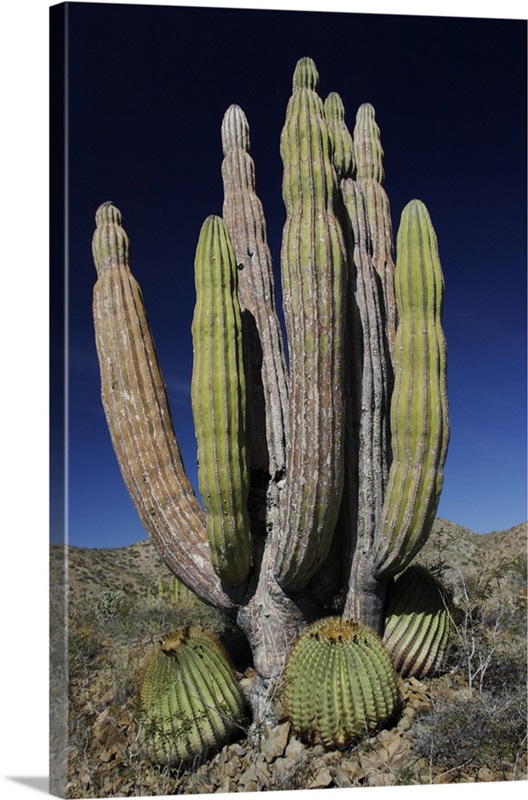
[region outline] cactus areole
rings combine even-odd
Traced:
[[[435,233],[425,204],[413,200],[402,213],[395,258],[389,202],[381,185],[384,177],[380,131],[371,105],[360,106],[353,135],[347,128],[344,103],[334,90],[321,99],[317,67],[309,57],[298,61],[280,140],[285,211],[280,267],[289,367],[274,295],[274,276],[263,208],[256,190],[256,166],[250,154],[249,122],[239,105],[230,106],[221,122],[223,202],[222,218],[209,212],[198,237],[195,264],[196,302],[192,327],[194,358],[191,399],[197,438],[201,503],[187,478],[171,416],[168,399],[140,289],[131,272],[129,244],[118,208],[104,202],[97,211],[92,251],[97,271],[93,308],[104,408],[121,473],[143,524],[175,577],[204,601],[223,610],[242,628],[252,651],[255,681],[249,698],[255,731],[276,718],[274,704],[293,642],[339,598],[343,622],[373,629],[373,636],[384,633],[387,585],[412,562],[429,535],[440,495],[449,434],[446,386],[446,347],[441,325],[443,282]],[[358,702],[369,681],[352,690],[354,711],[339,710],[346,694],[340,676],[322,700],[336,706],[321,730],[307,737],[339,746],[346,738],[375,727],[392,712],[393,688],[372,714]],[[351,656],[371,677],[387,663],[377,635],[375,663]],[[406,647],[403,658],[408,675],[432,657]],[[350,665],[340,657],[335,661],[344,676]],[[396,654],[392,631],[392,616],[386,638]],[[298,729],[306,727],[301,703]],[[423,647],[430,650],[430,637],[423,635]]]

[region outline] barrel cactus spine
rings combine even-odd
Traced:
[[[212,634],[195,627],[188,627],[166,636],[147,656],[140,681],[140,719],[142,736],[146,752],[151,759],[157,763],[173,765],[193,759],[201,759],[224,744],[242,731],[242,726],[247,723],[247,709],[243,695],[236,681],[230,661],[222,645]]]
[[[237,275],[235,259],[227,230],[221,217],[209,216],[202,226],[196,252],[195,265],[196,303],[192,326],[194,358],[191,392],[192,404],[198,448],[198,480],[206,515],[211,558],[216,573],[227,586],[239,586],[248,578],[251,560],[247,503],[249,483],[246,455],[246,402],[242,347],[242,324],[237,295]]]
[[[311,744],[321,744],[328,749],[343,748],[382,727],[396,712],[399,700],[398,679],[383,643],[371,629],[336,617],[326,617],[312,624],[301,634],[291,650],[285,670],[283,692],[284,704],[295,731],[301,739]]]

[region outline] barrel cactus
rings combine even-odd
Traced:
[[[140,690],[140,720],[146,753],[154,761],[161,764],[174,764],[204,757],[207,753],[219,748],[240,731],[246,719],[245,700],[236,681],[228,657],[220,643],[210,634],[198,628],[191,627],[177,631],[163,639],[147,658],[142,675]]]
[[[426,207],[415,199],[404,209],[394,249],[389,203],[384,188],[383,148],[373,106],[360,106],[353,135],[347,130],[344,101],[335,91],[321,99],[317,66],[306,56],[297,62],[279,144],[283,171],[282,191],[286,214],[281,247],[281,273],[286,342],[282,341],[264,211],[256,190],[256,166],[250,154],[249,122],[240,106],[229,106],[221,123],[223,201],[222,218],[211,213],[199,233],[195,260],[196,304],[193,325],[194,364],[191,395],[198,444],[200,503],[185,471],[141,291],[131,272],[129,243],[119,210],[110,202],[97,209],[93,251],[97,274],[93,306],[104,410],[123,478],[145,527],[174,575],[203,601],[221,609],[240,626],[252,651],[255,677],[250,700],[256,730],[275,719],[272,704],[292,642],[340,596],[344,626],[360,623],[382,636],[388,586],[411,563],[429,536],[440,496],[449,435],[446,383],[446,352],[441,319],[444,286],[434,229]],[[367,730],[391,713],[387,704],[366,709],[358,698],[359,710],[342,712]],[[321,740],[343,741],[338,722],[336,732],[321,734]]]
[[[336,617],[328,617],[315,622],[304,631],[294,645],[287,661],[284,680],[284,703],[294,729],[300,738],[311,744],[321,744],[327,749],[343,748],[366,735],[371,734],[389,720],[396,710],[399,698],[397,677],[383,643],[371,629]]]
[[[449,639],[451,620],[448,600],[445,590],[435,578],[424,566],[412,565],[397,576],[388,593],[383,640],[393,660],[395,667],[402,676],[421,678],[434,674],[441,665]]]

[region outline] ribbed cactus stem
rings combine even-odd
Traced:
[[[146,315],[140,288],[130,271],[128,237],[122,226],[121,213],[110,203],[103,203],[97,211],[92,251],[98,276],[93,295],[93,311],[97,351],[100,365],[102,401],[114,449],[125,484],[143,523],[168,565],[183,582],[192,587],[207,602],[225,607],[232,606],[210,565],[204,515],[186,475],[173,428],[166,390]]]
[[[343,363],[346,260],[342,235],[333,204],[337,189],[337,179],[331,157],[331,142],[324,116],[323,103],[316,91],[317,71],[312,59],[302,59],[296,67],[293,83],[294,90],[288,105],[285,124],[281,136],[281,153],[284,165],[283,194],[287,214],[281,250],[285,321],[288,335],[290,362],[290,389],[289,400],[290,434],[287,453],[287,472],[283,521],[283,539],[276,556],[276,576],[283,589],[294,592],[302,590],[328,554],[341,498],[343,478]]]
[[[384,594],[373,578],[373,558],[375,551],[377,527],[381,514],[390,465],[390,441],[389,416],[391,373],[384,328],[383,301],[377,275],[372,263],[372,247],[365,200],[359,184],[350,178],[340,183],[345,211],[344,229],[349,255],[349,314],[348,325],[349,347],[348,354],[350,374],[348,379],[346,440],[347,490],[344,494],[341,521],[346,526],[352,558],[349,585],[344,614],[347,618],[359,620],[375,629],[379,627]]]
[[[356,117],[356,122],[353,135],[357,180],[372,179],[381,185],[384,179],[383,162],[383,150],[381,144],[380,131],[375,119],[375,111],[371,103],[364,103],[359,108]]]
[[[352,177],[355,169],[354,152],[354,146],[352,137],[345,123],[345,109],[340,95],[336,92],[331,92],[325,100],[324,105],[325,116],[327,123],[333,147],[333,162],[339,179]]]
[[[288,428],[288,412],[286,368],[280,323],[276,312],[274,282],[271,254],[266,237],[266,225],[262,205],[256,193],[254,163],[249,153],[250,139],[247,118],[239,106],[231,105],[224,115],[221,131],[224,156],[222,171],[224,191],[223,218],[229,233],[238,270],[238,297],[242,315],[244,358],[246,372],[248,453],[248,466],[272,477],[284,473]]]
[[[140,689],[140,711],[141,731],[147,753],[153,761],[163,764],[173,765],[193,759],[202,759],[211,751],[218,749],[239,732],[246,716],[244,699],[235,679],[229,659],[219,641],[205,631],[193,627],[180,630],[164,638],[148,657],[142,673]]]
[[[429,571],[420,565],[412,565],[398,576],[389,589],[384,627],[383,640],[393,660],[394,666],[401,675],[422,678],[435,673],[440,667],[445,654],[450,632],[450,618],[449,603],[445,591]]]
[[[198,448],[198,475],[200,492],[205,507],[211,558],[215,572],[227,586],[237,586],[244,582],[249,573],[251,557],[247,503],[249,485],[246,460],[245,385],[242,351],[242,325],[236,289],[237,276],[235,258],[226,228],[221,218],[210,215],[202,226],[196,252],[195,267],[196,302],[192,326],[194,358],[191,392],[192,404]]]
[[[380,131],[375,119],[375,110],[371,104],[365,103],[358,109],[354,131],[354,144],[357,169],[356,179],[365,199],[368,224],[372,250],[372,262],[381,281],[386,334],[392,365],[394,361],[394,352],[397,318],[394,285],[394,251],[390,205],[387,195],[382,185],[384,179],[383,160],[383,150],[381,144]]]
[[[421,201],[413,200],[403,209],[397,240],[396,288],[399,322],[396,340],[396,362],[395,383],[391,406],[391,422],[393,457],[379,532],[379,543],[376,572],[378,576],[391,576],[406,567],[428,538],[436,513],[443,480],[443,469],[447,452],[449,433],[446,381],[446,346],[441,321],[444,284],[438,252],[437,240],[428,211]]]
[[[284,704],[295,731],[300,738],[311,744],[320,744],[329,749],[343,748],[380,728],[394,714],[398,701],[397,678],[386,649],[377,635],[366,627],[331,616],[312,624],[300,635],[288,657],[284,679]]]

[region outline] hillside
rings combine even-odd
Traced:
[[[85,601],[95,599],[108,590],[123,590],[132,599],[145,599],[148,587],[155,588],[160,577],[168,582],[172,575],[150,540],[144,540],[122,548],[98,549],[56,545],[51,547],[51,562],[52,590],[61,591],[63,563],[67,563],[69,592],[71,598],[82,597]],[[520,524],[506,531],[480,535],[446,520],[437,519],[430,537],[416,560],[428,565],[442,561],[445,565],[445,574],[450,581],[455,581],[460,572],[464,574],[480,568],[485,564],[488,568],[497,569],[503,564],[524,557],[527,551],[527,524]]]
[[[50,743],[55,784],[50,788],[71,798],[187,794],[222,792],[416,784],[445,782],[526,780],[526,582],[527,524],[519,525],[507,531],[478,535],[453,523],[438,518],[430,538],[416,559],[441,575],[462,618],[440,675],[419,681],[412,677],[401,682],[402,713],[390,726],[344,751],[325,751],[320,745],[306,746],[294,734],[284,715],[256,746],[243,736],[200,765],[174,771],[154,765],[144,757],[139,739],[137,693],[145,657],[165,632],[189,625],[201,625],[221,636],[235,663],[242,688],[247,692],[254,675],[243,636],[223,615],[190,597],[174,599],[174,579],[149,540],[121,548],[105,549],[51,546],[51,696]]]

